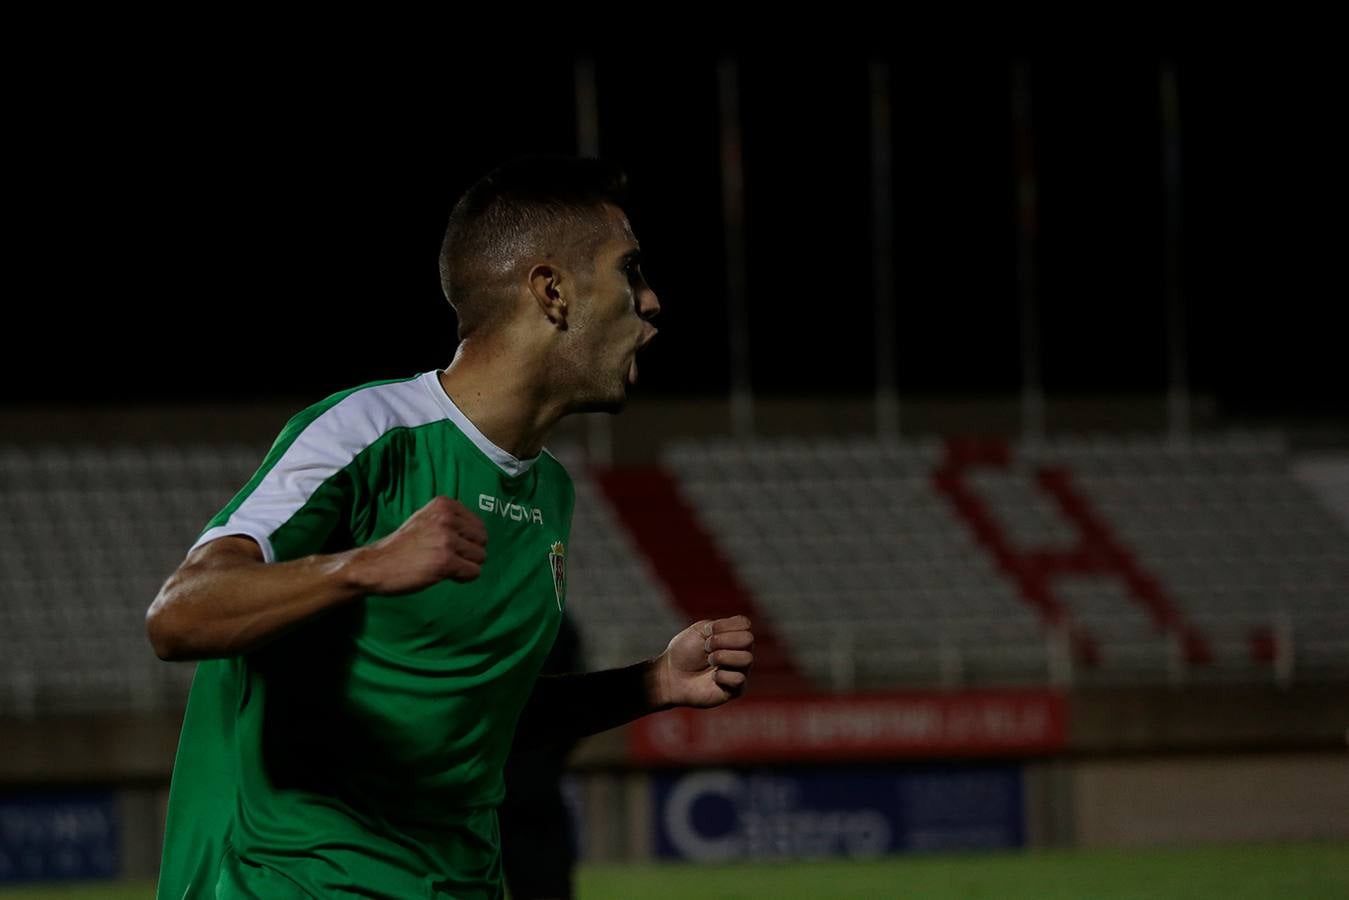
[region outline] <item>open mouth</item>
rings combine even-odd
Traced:
[[[629,365],[627,373],[627,383],[634,386],[638,380],[638,369],[635,354]]]

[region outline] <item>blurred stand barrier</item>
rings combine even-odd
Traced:
[[[1181,636],[1128,637],[1105,644],[1099,652],[1109,657],[1110,665],[1082,659],[1066,629],[1051,629],[1028,642],[1021,631],[997,621],[978,623],[962,625],[961,633],[921,635],[911,627],[880,623],[820,623],[816,644],[795,649],[815,670],[827,674],[818,687],[831,692],[878,691],[897,685],[948,690],[967,690],[989,685],[1050,685],[1061,688],[1167,683],[1178,687],[1193,684],[1273,684],[1287,689],[1295,682],[1349,677],[1349,613],[1319,615],[1296,630],[1291,615],[1250,615],[1204,621],[1205,634],[1217,651],[1217,664],[1198,665],[1187,657]],[[593,625],[586,628],[597,658],[615,666],[632,657],[632,649],[649,643],[648,627]],[[756,692],[776,692],[772,681],[756,681]],[[1302,654],[1314,662],[1300,662]]]

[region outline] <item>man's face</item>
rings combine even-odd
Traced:
[[[577,310],[574,335],[579,358],[575,360],[581,382],[578,403],[582,410],[618,412],[626,404],[628,386],[637,380],[636,354],[658,333],[650,321],[660,310],[659,300],[642,273],[639,246],[625,215],[615,207],[605,205],[605,211],[611,226],[609,236],[598,246],[592,258],[593,269],[583,283],[582,308]]]

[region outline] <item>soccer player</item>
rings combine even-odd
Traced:
[[[442,285],[458,316],[460,344],[448,369],[343,391],[299,413],[286,425],[255,475],[208,525],[147,611],[147,630],[156,654],[167,660],[198,660],[173,773],[159,892],[160,898],[501,897],[502,883],[496,807],[502,798],[502,767],[510,749],[593,733],[671,706],[716,707],[742,693],[753,661],[753,635],[743,615],[696,622],[672,638],[662,653],[626,668],[571,676],[538,676],[567,604],[565,567],[574,494],[568,473],[542,446],[554,425],[570,412],[620,410],[637,375],[635,355],[654,335],[659,301],[641,273],[638,245],[626,216],[622,174],[595,160],[532,160],[504,166],[477,182],[454,206],[441,253]]]

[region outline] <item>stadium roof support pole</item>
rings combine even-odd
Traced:
[[[579,57],[574,63],[577,147],[578,156],[592,158],[599,156],[599,133],[596,77],[594,60]],[[613,438],[611,417],[604,413],[592,413],[585,416],[587,459],[592,466],[607,467],[613,464]]]
[[[576,107],[577,145],[578,155],[585,157],[597,157],[599,153],[598,109],[595,65],[593,60],[586,58],[580,58],[575,61],[574,72]]]
[[[1036,270],[1036,242],[1038,234],[1038,188],[1034,162],[1029,67],[1024,61],[1013,65],[1012,103],[1017,195],[1017,278],[1020,313],[1020,334],[1022,369],[1021,424],[1023,441],[1042,442],[1045,432],[1045,399],[1041,375]]]
[[[899,409],[895,349],[894,227],[894,203],[892,183],[892,122],[889,64],[875,60],[869,67],[871,102],[870,106],[873,233],[873,288],[875,299],[875,321],[876,343],[875,354],[876,378],[875,416],[878,438],[895,438],[899,437]]]
[[[1292,615],[1285,609],[1278,612],[1275,616],[1272,628],[1274,639],[1274,651],[1273,668],[1276,685],[1284,690],[1292,685],[1295,672],[1295,633]]]
[[[720,121],[720,158],[727,279],[731,376],[730,393],[732,434],[741,438],[752,437],[754,429],[754,413],[750,374],[750,349],[748,325],[744,227],[744,186],[737,61],[723,58],[718,67],[718,78]]]
[[[1166,281],[1168,308],[1168,437],[1173,444],[1182,445],[1188,442],[1191,428],[1191,402],[1188,375],[1186,313],[1181,277],[1182,212],[1181,197],[1181,140],[1176,73],[1174,64],[1163,63],[1160,68],[1160,81],[1162,128],[1162,167],[1165,199]]]

